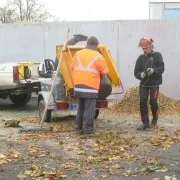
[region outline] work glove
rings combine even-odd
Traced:
[[[147,71],[147,75],[149,76],[153,74],[154,72],[153,68],[148,68]]]
[[[146,76],[145,72],[142,72],[141,74],[141,78],[144,79]]]

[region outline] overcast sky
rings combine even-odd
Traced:
[[[52,14],[59,17],[61,21],[62,20],[72,21],[87,20],[104,20],[131,19],[148,19],[149,15],[149,0],[41,0],[42,2],[50,12]],[[0,5],[4,3],[7,0],[0,0]]]

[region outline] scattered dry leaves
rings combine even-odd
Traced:
[[[38,148],[32,145],[30,145],[28,146],[28,150],[31,154],[35,154],[37,157],[37,155],[41,157],[44,157],[50,154],[50,151]]]
[[[124,159],[130,162],[135,160],[136,158],[136,156],[132,154],[133,148],[135,148],[137,146],[133,141],[131,138],[123,137],[122,132],[120,131],[111,131],[109,132],[101,133],[99,137],[97,139],[94,150],[97,154],[96,156],[89,156],[87,159],[88,162],[97,162],[110,161]]]
[[[171,134],[163,136],[158,137],[154,137],[151,139],[151,143],[155,146],[157,146],[165,148],[169,148],[175,143],[180,144],[180,134],[176,133],[172,134]]]
[[[38,166],[36,165],[32,165],[30,169],[25,170],[23,174],[22,172],[19,176],[18,174],[18,178],[22,177],[21,178],[24,176],[25,177],[36,177],[36,180],[38,179],[41,180],[39,179],[48,180],[53,180],[55,178],[60,178],[65,179],[67,178],[67,174],[66,176],[61,170],[43,170],[43,167]]]
[[[72,162],[67,162],[66,164],[62,164],[61,167],[61,169],[68,170],[73,170],[76,166],[76,164]]]
[[[74,130],[74,125],[72,124],[55,124],[57,125],[52,125],[50,129],[51,131],[52,132],[70,132]]]
[[[145,176],[152,172],[166,172],[168,169],[166,167],[162,166],[148,166],[144,168],[141,170],[141,175],[144,176]]]
[[[126,177],[133,176],[137,176],[137,172],[135,171],[131,171],[129,170],[123,173],[121,174]]]
[[[10,158],[19,158],[21,155],[21,153],[16,151],[14,151],[10,153]]]
[[[2,154],[0,154],[0,165],[3,164],[7,164],[8,162],[8,160],[6,156]]]
[[[114,101],[114,103],[110,109],[111,113],[116,114],[123,114],[121,113],[130,114],[137,114],[138,111],[139,113],[139,105],[138,107],[139,101],[139,87],[132,87],[128,89],[123,98],[122,101]],[[159,93],[159,100],[160,110],[161,114],[165,115],[169,115],[180,114],[180,107],[179,109],[180,104],[180,100],[176,100],[168,97],[161,93]],[[149,107],[150,109],[150,104]]]

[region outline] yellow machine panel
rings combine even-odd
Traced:
[[[65,52],[63,52],[62,61],[61,60],[60,71],[66,84],[66,88],[71,91],[74,87],[73,82],[73,72],[71,66],[72,58],[75,54],[78,51],[84,48],[84,47],[71,46],[67,46],[67,48]],[[104,45],[100,45],[98,46],[102,54],[106,60],[109,70],[108,76],[111,81],[111,84],[113,88],[121,88],[123,89],[120,77],[118,72],[116,68],[112,57],[110,54],[109,50]],[[56,51],[57,57],[59,60],[62,52],[63,46],[63,45],[60,45],[56,47]]]

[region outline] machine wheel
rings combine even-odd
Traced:
[[[99,115],[99,109],[96,109],[95,114],[95,119],[97,119]]]
[[[16,105],[21,106],[25,105],[30,101],[31,97],[31,93],[27,93],[29,94],[15,95],[9,95],[10,100]]]
[[[45,103],[43,99],[41,99],[38,105],[38,110],[41,121],[42,119],[42,118],[44,111],[45,107]],[[47,112],[45,118],[45,122],[50,122],[51,120],[51,110],[47,110]]]

